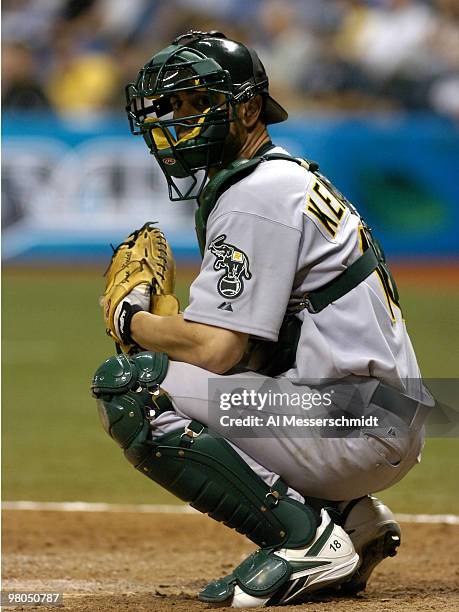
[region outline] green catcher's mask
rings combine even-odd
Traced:
[[[128,84],[126,88],[127,110],[131,131],[134,135],[142,135],[150,151],[158,162],[167,180],[170,200],[174,201],[198,198],[207,179],[210,168],[217,168],[222,166],[224,148],[235,106],[260,93],[263,97],[263,119],[267,124],[286,120],[287,112],[268,95],[268,79],[263,66],[255,52],[241,44],[227,39],[219,32],[192,32],[178,38],[169,46],[153,56],[139,72],[135,83]],[[193,112],[184,114],[179,108],[185,98],[192,101]]]

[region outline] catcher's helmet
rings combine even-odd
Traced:
[[[221,32],[200,32],[192,31],[179,37],[169,46],[153,56],[139,72],[136,82],[127,85],[126,90],[128,116],[132,134],[142,134],[151,153],[155,156],[168,181],[170,200],[183,200],[197,197],[206,180],[209,168],[221,166],[224,146],[232,116],[231,108],[259,94],[263,97],[262,118],[266,124],[284,121],[288,114],[268,93],[269,82],[264,68],[255,51],[237,42],[229,40]],[[174,117],[172,98],[179,93],[201,92],[206,100],[199,112],[180,118]],[[177,180],[192,176],[192,182],[188,181],[186,187],[181,189]],[[198,171],[203,171],[199,187],[197,175]]]

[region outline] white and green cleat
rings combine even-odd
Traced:
[[[285,549],[261,548],[246,559],[228,576],[209,583],[199,595],[200,600],[210,603],[231,605],[236,608],[244,608],[288,604],[303,601],[306,595],[327,586],[339,585],[354,573],[359,563],[359,558],[349,537],[343,529],[331,520],[326,510],[321,510],[321,523],[317,529],[314,539],[303,549]]]

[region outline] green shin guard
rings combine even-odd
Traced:
[[[186,429],[177,430],[152,440],[150,421],[163,411],[173,409],[168,395],[162,395],[159,386],[166,376],[168,361],[166,355],[157,353],[140,353],[132,357],[121,355],[110,358],[96,371],[91,388],[98,401],[99,412],[105,430],[122,448],[127,459],[135,468],[193,507],[245,535],[260,547],[301,548],[313,538],[320,520],[318,513],[309,506],[292,499],[286,495],[287,487],[280,479],[271,488],[253,471],[226,440],[215,435],[199,422],[192,421]]]
[[[287,486],[280,480],[271,488],[258,477],[232,447],[223,438],[218,437],[196,421],[192,421],[185,431],[179,430],[163,436],[152,443],[147,441],[142,434],[125,451],[125,456],[137,469],[193,507],[245,535],[259,546],[298,548],[309,542],[315,533],[318,523],[318,517],[312,509],[286,496]]]

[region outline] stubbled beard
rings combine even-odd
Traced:
[[[224,148],[222,162],[222,166],[225,167],[229,165],[233,161],[239,157],[239,153],[244,145],[244,141],[241,135],[237,129],[235,134],[230,132],[226,138]]]

